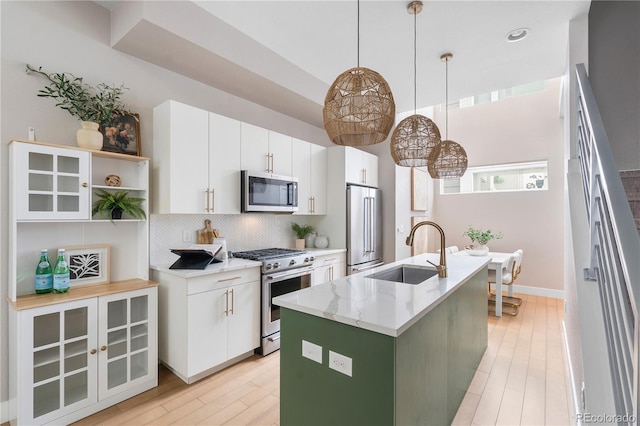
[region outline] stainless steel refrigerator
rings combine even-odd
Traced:
[[[347,185],[347,274],[353,274],[382,264],[382,212],[381,193],[380,189],[353,185]]]

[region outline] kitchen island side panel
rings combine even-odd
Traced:
[[[456,414],[484,353],[487,346],[487,267],[485,266],[405,332],[396,339],[396,412],[395,425],[440,425],[451,424]]]
[[[394,338],[281,307],[280,396],[280,421],[283,426],[292,425],[389,425],[394,423]],[[352,378],[329,368],[329,350],[352,358]],[[322,365],[302,356],[302,339],[322,347]]]

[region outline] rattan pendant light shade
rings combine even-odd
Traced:
[[[441,140],[440,131],[434,122],[430,119],[424,116],[415,113],[417,103],[416,94],[417,90],[416,43],[416,15],[422,11],[422,2],[418,1],[412,1],[407,8],[408,13],[414,15],[414,114],[402,120],[396,127],[392,135],[390,146],[391,155],[395,163],[400,166],[409,167],[420,167],[427,166],[428,161],[428,157],[431,151]]]
[[[402,120],[395,129],[392,135],[390,147],[392,157],[395,163],[400,166],[411,167],[421,167],[426,166],[428,157],[432,150],[441,140],[441,136],[438,128],[433,121],[422,115],[414,114]]]
[[[376,144],[385,140],[393,126],[395,114],[395,105],[392,93],[386,80],[378,73],[370,69],[362,67],[356,67],[348,70],[339,75],[331,86],[325,98],[323,113],[324,126],[331,141],[336,145],[359,146]]]
[[[461,145],[453,141],[447,139],[438,144],[429,154],[427,167],[431,178],[438,179],[456,178],[463,176],[467,168],[468,162],[466,152]],[[450,53],[446,53],[441,56],[441,60],[446,63],[445,104],[446,137],[448,137],[448,63],[454,56]]]
[[[386,139],[393,126],[395,115],[395,104],[391,90],[385,79],[379,73],[359,65],[359,36],[360,9],[358,0],[358,31],[357,51],[358,61],[357,66],[346,71],[339,75],[330,87],[325,98],[323,113],[323,118],[325,129],[331,141],[336,145],[357,146],[370,145],[380,143]]]

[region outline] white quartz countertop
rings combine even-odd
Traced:
[[[397,337],[410,327],[486,265],[491,261],[489,257],[458,256],[447,255],[448,278],[440,278],[436,275],[417,285],[392,282],[369,278],[370,275],[405,264],[427,266],[427,259],[438,265],[440,254],[423,254],[392,263],[370,270],[273,298],[274,303],[286,308],[387,335]]]
[[[185,278],[189,278],[229,271],[257,267],[258,269],[261,265],[261,262],[237,258],[232,258],[222,262],[210,264],[204,270],[190,269],[169,269],[169,265],[151,265],[151,269]]]

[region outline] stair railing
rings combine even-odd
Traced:
[[[578,92],[577,108],[578,144],[577,151],[580,164],[584,197],[589,224],[591,259],[589,267],[584,270],[585,279],[597,282],[599,290],[610,362],[611,377],[617,416],[633,416],[637,425],[639,402],[639,389],[640,367],[639,362],[640,334],[640,239],[618,170],[614,161],[609,142],[584,65],[579,63],[576,68]]]

